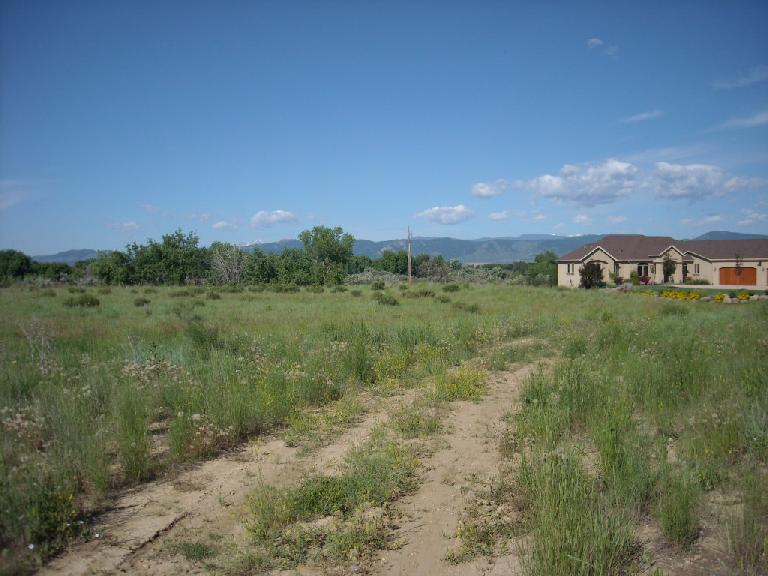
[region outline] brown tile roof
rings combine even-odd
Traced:
[[[646,260],[653,256],[657,256],[669,246],[673,246],[685,253],[691,252],[710,260],[727,259],[733,259],[737,254],[743,258],[764,258],[768,261],[768,240],[764,239],[736,240],[676,240],[671,237],[662,237],[638,235],[607,235],[597,242],[586,244],[561,257],[559,261],[580,261],[588,255],[594,248],[599,247],[603,249],[618,261],[637,260]]]
[[[586,244],[569,253],[562,256],[559,260],[566,261],[580,261],[597,246],[601,247],[617,260],[639,260],[648,259],[649,255],[659,253],[676,242],[672,237],[661,237],[638,235],[607,235],[597,242]]]

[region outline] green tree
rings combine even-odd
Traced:
[[[662,269],[665,283],[669,281],[673,277],[676,270],[676,262],[665,255],[662,265]]]
[[[580,277],[580,287],[587,289],[604,286],[602,269],[599,263],[594,261],[591,261],[582,266],[579,271]]]
[[[299,235],[299,239],[303,243],[304,251],[312,263],[312,279],[315,284],[334,284],[341,283],[346,273],[347,263],[353,255],[354,237],[350,234],[344,233],[341,227],[330,228],[323,226],[317,226],[310,230],[305,230]]]
[[[28,274],[32,271],[32,262],[29,256],[19,251],[10,249],[0,251],[0,277],[12,279],[21,278]]]
[[[526,270],[527,275],[531,284],[538,285],[556,286],[557,282],[557,255],[551,251],[546,251],[535,256],[534,261]]]
[[[408,261],[407,252],[403,250],[397,251],[387,250],[383,252],[381,257],[373,262],[373,266],[377,269],[397,274],[407,274],[407,265]]]
[[[102,252],[95,259],[91,260],[89,266],[91,274],[96,278],[102,282],[109,285],[129,283],[131,278],[130,262],[127,254],[120,251],[113,251],[109,252]]]

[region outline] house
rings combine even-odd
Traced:
[[[670,283],[683,284],[686,279],[704,280],[713,285],[732,287],[768,288],[768,239],[730,240],[676,240],[670,237],[635,235],[607,235],[597,242],[586,244],[558,259],[558,286],[578,287],[580,283],[579,269],[588,262],[598,262],[602,270],[604,282],[608,282],[618,278],[628,281],[632,273],[652,284]],[[675,264],[666,266],[667,277],[665,277],[665,260]]]

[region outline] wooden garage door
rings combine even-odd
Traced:
[[[733,267],[725,267],[720,269],[720,284],[725,285],[756,285],[756,268],[752,267],[743,267],[739,268]]]

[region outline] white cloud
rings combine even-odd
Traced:
[[[239,228],[237,223],[224,220],[216,222],[212,225],[212,229],[221,230],[235,230]]]
[[[622,119],[619,121],[622,123],[630,124],[643,122],[649,120],[658,118],[662,116],[662,111],[657,109],[648,111],[629,116]]]
[[[662,162],[658,162],[649,178],[647,186],[654,190],[657,198],[699,200],[709,197],[720,197],[732,192],[757,188],[768,184],[768,180],[759,178],[739,177],[730,175],[717,166],[704,164],[689,164],[685,165]]]
[[[740,226],[751,226],[757,224],[768,223],[768,213],[761,213],[751,209],[744,209],[743,212],[745,215],[744,219],[740,220],[737,224]]]
[[[610,203],[628,195],[638,184],[638,169],[632,164],[614,159],[610,159],[598,164],[587,164],[579,166],[566,164],[561,169],[559,175],[546,174],[529,180],[517,180],[512,184],[517,188],[530,190],[541,196],[561,202],[569,202],[584,206],[591,206]]]
[[[490,183],[478,182],[472,186],[472,195],[484,199],[495,197],[501,195],[508,187],[508,182],[502,179],[500,179]]]
[[[768,124],[768,111],[763,111],[752,116],[740,118],[733,118],[721,124],[720,128],[748,128],[760,126]]]
[[[270,212],[268,211],[259,211],[252,217],[250,222],[252,227],[266,227],[282,223],[294,222],[299,219],[292,213],[288,211],[278,209]]]
[[[537,222],[542,221],[546,219],[546,216],[542,213],[538,211],[535,211],[532,216],[532,219]]]
[[[764,65],[760,65],[740,74],[734,78],[729,80],[719,81],[713,83],[713,87],[720,89],[731,89],[744,87],[768,80],[768,66]]]
[[[588,39],[586,43],[587,47],[591,49],[600,47],[604,45],[604,41],[602,39],[595,37]]]
[[[588,215],[584,214],[578,214],[574,217],[573,222],[580,225],[590,225],[592,222],[592,220]]]
[[[148,214],[153,215],[159,213],[161,210],[161,208],[153,204],[147,203],[141,205],[141,208]]]
[[[660,199],[678,199],[699,200],[704,198],[722,196],[732,192],[754,189],[768,186],[768,179],[761,178],[734,176],[715,165],[701,164],[674,164],[667,162],[656,162],[652,170],[642,170],[634,164],[610,158],[602,163],[591,163],[579,165],[564,165],[557,175],[547,174],[526,180],[517,180],[512,183],[515,188],[529,190],[539,196],[563,203],[569,203],[577,206],[588,207],[612,203],[636,193],[643,192],[651,194]]]
[[[566,227],[564,223],[559,223],[554,226],[555,231],[556,230],[560,230]]]
[[[473,211],[462,204],[456,206],[434,207],[418,213],[417,216],[422,217],[431,222],[448,225],[458,224],[467,220],[473,216]]]
[[[124,222],[119,222],[111,224],[110,227],[112,229],[119,232],[132,232],[140,229],[141,225],[134,221],[128,221]]]
[[[611,224],[619,224],[624,222],[628,219],[627,218],[626,216],[618,215],[616,216],[608,216],[607,221]]]

